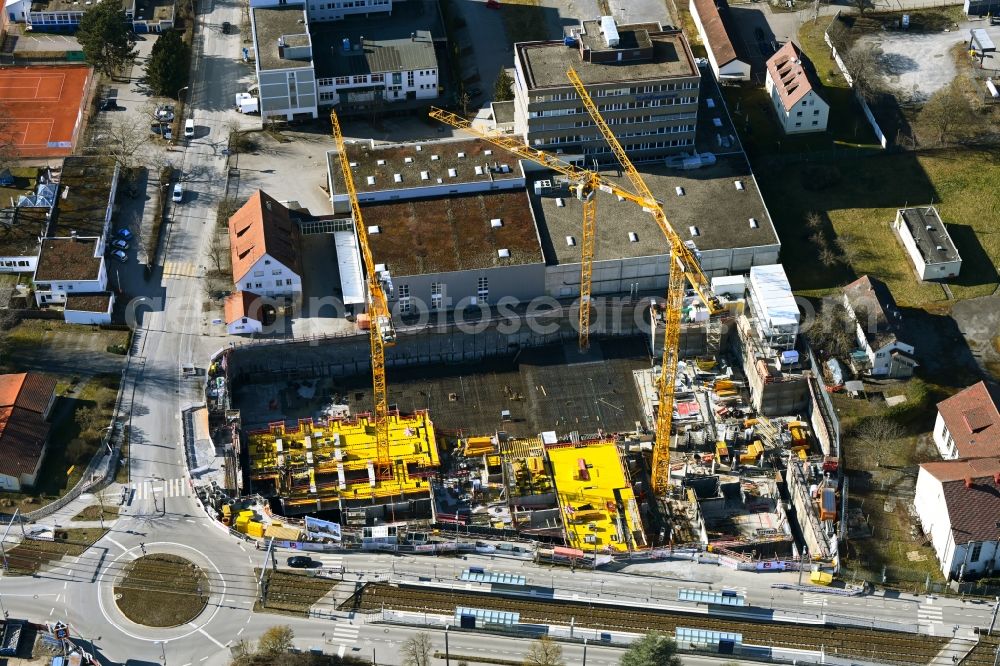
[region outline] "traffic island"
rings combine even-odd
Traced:
[[[202,569],[183,557],[166,554],[153,554],[141,557],[128,563],[114,587],[114,598],[119,611],[132,622],[151,627],[173,627],[183,625],[195,619],[206,607],[209,601],[210,587],[208,578]]]

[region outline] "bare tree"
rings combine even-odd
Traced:
[[[431,654],[432,648],[429,635],[423,632],[420,632],[411,637],[404,642],[401,648],[400,653],[402,657],[402,662],[404,666],[431,666]]]
[[[544,637],[533,642],[524,658],[524,666],[566,666],[563,659],[561,646],[548,637]]]
[[[884,89],[882,78],[882,68],[875,50],[874,46],[856,43],[842,55],[845,66],[853,81],[853,85],[859,96],[867,102],[872,102]]]
[[[862,419],[852,430],[852,436],[877,452],[884,445],[903,436],[904,432],[902,427],[893,419],[883,415],[877,415]]]
[[[818,232],[823,229],[824,223],[821,214],[815,211],[810,211],[805,215],[805,220],[807,228],[815,232]]]
[[[857,8],[860,14],[863,14],[865,10],[872,6],[870,0],[849,0],[849,5]]]
[[[850,316],[842,300],[835,297],[826,297],[818,308],[816,318],[808,327],[807,332],[812,341],[813,346],[834,356],[843,356],[849,354],[856,346],[856,325]]]
[[[118,114],[109,124],[106,134],[107,139],[100,145],[105,154],[114,159],[122,171],[129,170],[136,166],[144,148],[149,142],[149,130],[142,118],[125,114]]]
[[[852,234],[841,234],[835,239],[835,244],[844,262],[850,265],[862,256],[862,254],[857,244],[857,240]]]
[[[287,625],[278,625],[269,628],[263,632],[258,641],[257,653],[267,655],[277,655],[287,652],[293,645],[294,634],[292,628]]]
[[[960,82],[956,79],[947,86],[934,93],[925,104],[918,115],[918,124],[924,132],[934,137],[939,145],[963,139],[976,125],[976,113]]]
[[[213,232],[208,249],[208,255],[218,273],[223,273],[225,269],[227,254],[228,249],[225,244],[223,234],[215,232]]]
[[[835,252],[827,246],[824,246],[820,251],[818,256],[820,261],[824,267],[831,268],[839,263],[839,257],[836,252]]]

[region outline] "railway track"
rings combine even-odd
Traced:
[[[822,651],[827,654],[895,664],[928,664],[949,642],[944,638],[849,627],[837,627],[770,622],[667,611],[635,610],[566,601],[543,601],[483,594],[397,587],[380,582],[367,585],[340,606],[342,610],[370,612],[383,609],[451,614],[456,606],[518,612],[522,623],[574,625],[630,632],[655,630],[673,633],[678,626],[720,631],[741,632],[745,643],[764,646]]]

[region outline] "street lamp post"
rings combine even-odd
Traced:
[[[180,97],[181,93],[187,90],[189,90],[190,86],[184,86],[178,90],[176,99],[180,102]]]
[[[449,631],[450,625],[446,625],[445,630],[445,643],[446,651],[445,658],[446,662],[445,666],[450,666],[450,661],[449,638]]]
[[[583,651],[582,666],[586,666],[587,651],[587,647],[588,639],[584,637],[583,644]]]
[[[165,651],[165,641],[157,641],[161,648],[161,654],[163,666],[167,666],[167,661]]]

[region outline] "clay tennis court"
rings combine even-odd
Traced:
[[[40,157],[68,155],[72,153],[83,118],[82,103],[87,91],[91,69],[85,66],[32,66],[0,68],[0,132],[13,144],[16,155],[20,157]]]

